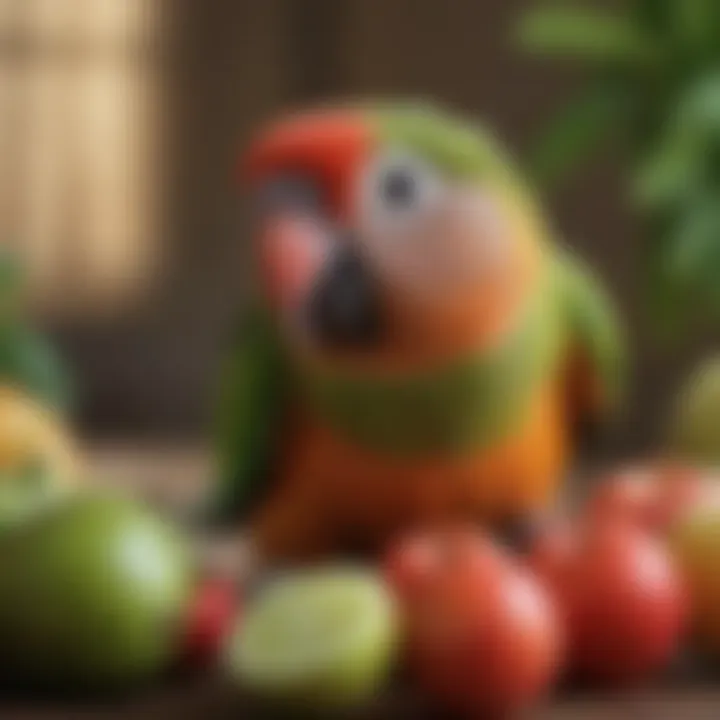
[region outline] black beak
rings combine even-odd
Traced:
[[[369,272],[363,260],[348,243],[339,246],[325,267],[310,297],[308,313],[311,332],[321,345],[338,349],[371,347],[381,338],[382,324],[381,305],[376,281]]]

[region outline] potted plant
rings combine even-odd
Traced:
[[[516,39],[525,52],[568,59],[587,68],[587,80],[541,131],[532,150],[530,164],[539,185],[550,188],[592,155],[610,136],[627,160],[631,197],[646,226],[643,257],[654,315],[662,327],[677,329],[699,320],[706,322],[720,320],[720,4],[715,0],[627,0],[618,10],[602,9],[571,1],[537,0],[519,20]]]

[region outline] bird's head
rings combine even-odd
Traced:
[[[266,293],[288,331],[313,357],[351,363],[416,364],[434,361],[493,339],[507,326],[531,289],[542,263],[542,223],[503,153],[485,131],[439,111],[419,106],[351,106],[311,111],[289,117],[267,128],[252,144],[242,166],[257,201],[258,249]]]

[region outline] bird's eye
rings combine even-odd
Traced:
[[[412,207],[417,198],[417,192],[418,188],[415,176],[410,168],[398,167],[389,169],[382,179],[382,183],[379,191],[383,199],[388,206],[402,208]]]
[[[433,207],[442,193],[443,182],[436,170],[429,164],[411,154],[399,151],[389,151],[377,157],[366,170],[362,179],[360,202],[360,213],[362,221],[378,230],[402,229],[415,220],[419,220],[423,213]]]

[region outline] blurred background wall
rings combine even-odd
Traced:
[[[34,306],[75,366],[83,390],[82,419],[90,434],[140,438],[192,436],[205,432],[214,365],[247,288],[248,233],[231,172],[238,153],[258,124],[284,109],[333,96],[394,95],[435,98],[463,112],[486,118],[519,154],[559,99],[583,79],[566,66],[535,62],[517,53],[508,38],[513,21],[527,0],[123,0],[0,0],[0,237],[26,254],[33,282]],[[602,160],[549,203],[563,234],[595,264],[626,312],[635,359],[635,388],[620,448],[642,449],[658,432],[670,394],[699,347],[663,348],[653,343],[643,321],[635,280],[638,231],[622,199],[621,160],[609,146]]]

